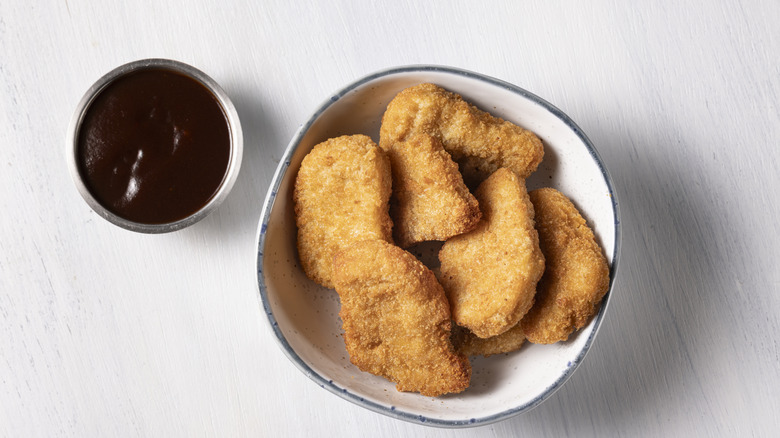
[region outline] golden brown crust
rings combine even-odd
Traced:
[[[443,241],[455,235],[469,231],[475,227],[481,216],[477,201],[465,185],[457,166],[442,146],[440,141],[426,134],[418,134],[411,137],[406,141],[394,143],[387,151],[390,160],[393,177],[393,193],[390,212],[394,225],[393,235],[397,244],[405,248],[423,241]]]
[[[518,324],[499,335],[487,338],[481,338],[475,335],[465,328],[455,325],[453,328],[453,344],[458,352],[468,356],[483,356],[487,357],[496,354],[507,353],[518,350],[524,343],[525,337],[521,327]]]
[[[536,170],[544,155],[542,142],[534,133],[491,115],[467,103],[458,95],[433,84],[426,83],[404,89],[390,103],[383,117],[380,133],[380,146],[387,151],[395,142],[404,141],[416,133],[424,132],[438,138],[460,168],[467,185],[474,187],[499,168],[506,167],[514,170],[523,180]]]
[[[480,185],[475,194],[483,214],[483,219],[473,231],[452,238],[445,242],[439,254],[441,283],[448,295],[454,319],[458,325],[466,327],[479,337],[486,338],[498,335],[515,326],[532,305],[537,283],[544,270],[544,258],[539,247],[538,235],[534,227],[534,211],[523,181],[511,170],[503,168],[498,170]]]
[[[572,202],[560,192],[550,187],[531,191],[530,197],[535,209],[541,249],[546,259],[546,270],[539,284],[535,305],[520,322],[529,342],[547,344],[567,340],[572,332],[583,327],[597,311],[598,306],[609,287],[609,267],[592,231]]]
[[[388,379],[396,384],[399,391],[411,391],[430,396],[461,392],[470,385],[471,367],[466,357],[455,352],[450,340],[451,326],[449,307],[444,292],[432,272],[412,255],[400,248],[380,240],[357,242],[339,253],[335,258],[334,280],[341,302],[340,316],[343,322],[344,338],[351,362],[362,370]]]
[[[368,239],[380,239],[392,242],[392,222],[389,216],[389,201],[392,181],[389,161],[385,154],[367,135],[353,135],[330,139],[315,146],[302,162],[296,180],[293,196],[298,234],[297,247],[302,266],[308,277],[326,287],[333,288],[332,275],[333,258],[338,251],[355,242]]]

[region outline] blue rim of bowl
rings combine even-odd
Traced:
[[[611,178],[595,147],[575,122],[554,105],[526,90],[502,80],[466,70],[446,66],[430,65],[409,65],[382,70],[361,78],[342,89],[324,102],[297,131],[284,153],[276,170],[265,199],[257,231],[257,252],[256,265],[259,293],[263,310],[267,317],[267,321],[285,355],[308,377],[321,387],[346,400],[375,412],[394,418],[418,424],[446,428],[457,428],[483,426],[507,419],[531,410],[551,396],[569,379],[589,351],[606,313],[616,278],[621,242],[621,232],[618,202]],[[379,404],[352,393],[320,375],[301,359],[287,341],[274,316],[268,299],[263,268],[263,253],[268,222],[283,178],[291,164],[291,158],[309,128],[333,104],[350,92],[369,82],[391,75],[417,72],[431,72],[457,75],[485,82],[526,98],[543,107],[567,125],[583,143],[598,166],[607,186],[612,205],[615,229],[614,246],[610,268],[610,284],[599,311],[592,321],[594,327],[579,354],[570,364],[565,372],[541,394],[529,402],[489,416],[459,420],[442,420],[399,410],[395,407]]]

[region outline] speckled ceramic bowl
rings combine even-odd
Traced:
[[[534,131],[545,143],[545,157],[540,167],[527,181],[528,189],[554,186],[573,200],[594,230],[605,251],[614,281],[619,251],[619,214],[612,184],[595,148],[572,120],[546,101],[514,85],[468,71],[436,66],[410,66],[385,70],[360,79],[339,91],[319,107],[293,137],[278,167],[266,198],[258,229],[257,275],[264,316],[284,352],[295,366],[322,388],[363,407],[396,418],[416,423],[444,427],[464,427],[488,424],[528,411],[538,405],[560,388],[582,362],[604,318],[610,300],[612,281],[599,312],[588,325],[564,342],[551,345],[526,344],[517,352],[472,360],[473,372],[471,386],[461,394],[432,398],[413,393],[399,393],[388,380],[362,372],[350,363],[343,341],[337,294],[308,280],[298,262],[292,195],[297,170],[304,156],[318,143],[330,137],[360,133],[370,135],[377,143],[382,114],[390,100],[403,88],[424,82],[431,82],[462,95],[466,100],[491,113]]]

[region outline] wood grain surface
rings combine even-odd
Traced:
[[[776,436],[780,427],[780,282],[778,250],[780,246],[780,106],[780,3],[775,1],[537,2],[287,1],[180,2],[24,1],[0,1],[0,279],[0,437],[374,436],[378,437],[505,436]],[[298,371],[285,357],[262,321],[254,268],[256,225],[272,174],[291,136],[320,103],[351,81],[383,68],[411,64],[442,64],[476,71],[516,84],[548,100],[574,119],[596,146],[615,182],[624,234],[618,277],[607,317],[583,365],[554,396],[529,413],[496,424],[468,430],[435,429],[394,420],[362,409],[323,390]],[[117,228],[94,214],[77,194],[65,162],[65,132],[80,97],[96,79],[120,64],[147,57],[166,57],[190,63],[216,79],[231,96],[241,117],[245,138],[244,162],[234,190],[219,210],[191,228],[168,235],[140,235]]]

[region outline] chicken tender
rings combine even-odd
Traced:
[[[523,181],[511,170],[502,167],[480,185],[475,194],[483,214],[482,220],[473,231],[446,240],[439,253],[440,267],[440,280],[449,298],[453,317],[456,323],[467,328],[480,338],[496,336],[514,327],[532,306],[537,283],[542,275],[545,261],[539,246],[539,239],[534,224],[534,211]]]
[[[326,287],[333,288],[332,273],[334,256],[337,252],[353,243],[368,239],[379,239],[392,242],[392,222],[389,216],[389,201],[391,193],[391,173],[389,161],[385,153],[366,135],[353,135],[330,139],[315,146],[303,160],[297,175],[293,196],[298,234],[297,246],[302,267],[309,278]]]
[[[437,396],[448,393],[458,393],[468,388],[472,369],[467,358],[455,351],[450,341],[451,329],[450,311],[444,292],[432,272],[412,255],[398,247],[379,240],[358,242],[337,254],[335,261],[334,280],[341,302],[340,316],[343,322],[344,338],[351,362],[363,371],[383,377],[395,383],[398,391],[418,392],[426,396]]]
[[[488,338],[481,338],[475,335],[465,328],[456,325],[453,329],[453,344],[457,351],[467,356],[483,356],[487,357],[496,354],[506,353],[518,350],[524,342],[525,337],[521,327],[517,324],[502,334]]]
[[[456,165],[442,146],[439,140],[426,134],[417,134],[402,142],[396,142],[387,150],[393,177],[393,194],[391,200],[390,214],[394,224],[393,234],[397,244],[403,248],[424,241],[443,241],[450,237],[473,229],[479,221],[481,214],[477,201],[465,185]]]
[[[536,221],[542,251],[546,259],[546,270],[539,284],[535,305],[521,321],[522,329],[530,342],[548,344],[567,340],[572,332],[583,327],[597,311],[598,306],[609,287],[609,267],[601,249],[595,239],[594,234],[572,202],[560,192],[550,187],[531,191],[530,198],[536,211]]]
[[[514,124],[493,116],[464,101],[460,96],[433,84],[426,83],[404,89],[390,102],[383,117],[380,132],[380,147],[387,151],[395,143],[406,140],[416,133],[424,132],[440,139],[445,149],[459,165],[467,186],[475,187],[499,168],[504,167],[511,169],[524,179],[536,170],[544,155],[542,142],[535,134]]]

